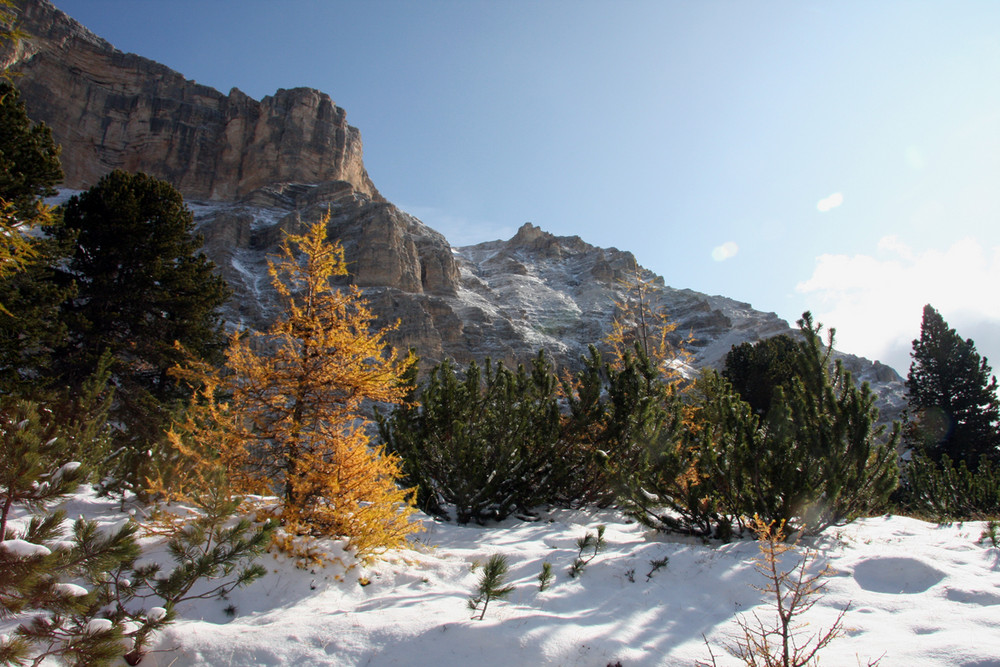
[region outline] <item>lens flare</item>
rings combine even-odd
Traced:
[[[711,253],[713,260],[720,262],[724,261],[733,257],[738,253],[739,249],[738,245],[734,242],[728,241],[719,246],[716,246]]]

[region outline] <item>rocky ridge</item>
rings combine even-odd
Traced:
[[[378,316],[400,324],[392,339],[396,346],[416,348],[426,365],[450,356],[462,363],[487,356],[510,363],[524,362],[543,347],[561,365],[575,365],[590,343],[599,342],[609,331],[615,306],[636,266],[632,253],[589,245],[578,237],[557,237],[527,223],[510,239],[453,249],[442,235],[383,199],[363,168],[360,132],[346,123],[346,114],[323,93],[309,89],[282,90],[258,102],[234,89],[226,96],[140,56],[120,52],[44,0],[19,0],[25,30],[34,37],[6,59],[24,74],[17,81],[32,118],[47,123],[62,146],[67,188],[84,189],[114,167],[145,172],[173,183],[187,198],[205,241],[205,250],[236,291],[224,314],[232,326],[264,328],[277,312],[266,268],[284,234],[329,212],[329,236],[343,242],[352,282],[362,288]],[[663,279],[639,267],[640,277],[678,325],[677,336],[692,336],[693,367],[719,364],[732,345],[790,331],[786,321],[734,300],[666,286]],[[847,354],[845,361],[858,378],[870,381],[882,398],[886,417],[903,408],[902,385],[894,370]]]

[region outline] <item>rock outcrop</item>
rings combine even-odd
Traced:
[[[376,200],[380,198],[363,165],[360,132],[347,124],[345,112],[324,93],[306,88],[280,90],[258,102],[235,88],[227,95],[189,80],[165,66],[142,57],[117,50],[45,1],[19,0],[20,26],[29,36],[14,53],[8,53],[4,62],[22,74],[17,83],[34,119],[49,125],[57,142],[61,144],[67,188],[88,188],[111,169],[139,170],[172,183],[188,198],[223,200],[240,198],[262,187],[277,183],[318,183],[338,180],[350,183],[354,189]]]

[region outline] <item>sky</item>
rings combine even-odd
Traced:
[[[119,48],[156,60],[203,84],[228,92],[233,86],[258,99],[284,87],[311,86],[329,94],[363,135],[366,169],[384,197],[444,234],[454,246],[510,237],[527,221],[557,235],[577,235],[592,245],[628,250],[671,286],[731,297],[794,322],[805,309],[836,330],[839,349],[886,362],[905,376],[924,304],[929,303],[1000,370],[1000,3],[962,1],[764,1],[424,0],[54,0],[55,5]]]

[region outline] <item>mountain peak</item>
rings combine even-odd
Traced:
[[[532,245],[539,239],[545,237],[554,238],[552,235],[544,231],[539,227],[534,225],[530,222],[525,222],[519,229],[515,235],[508,243],[511,245]]]

